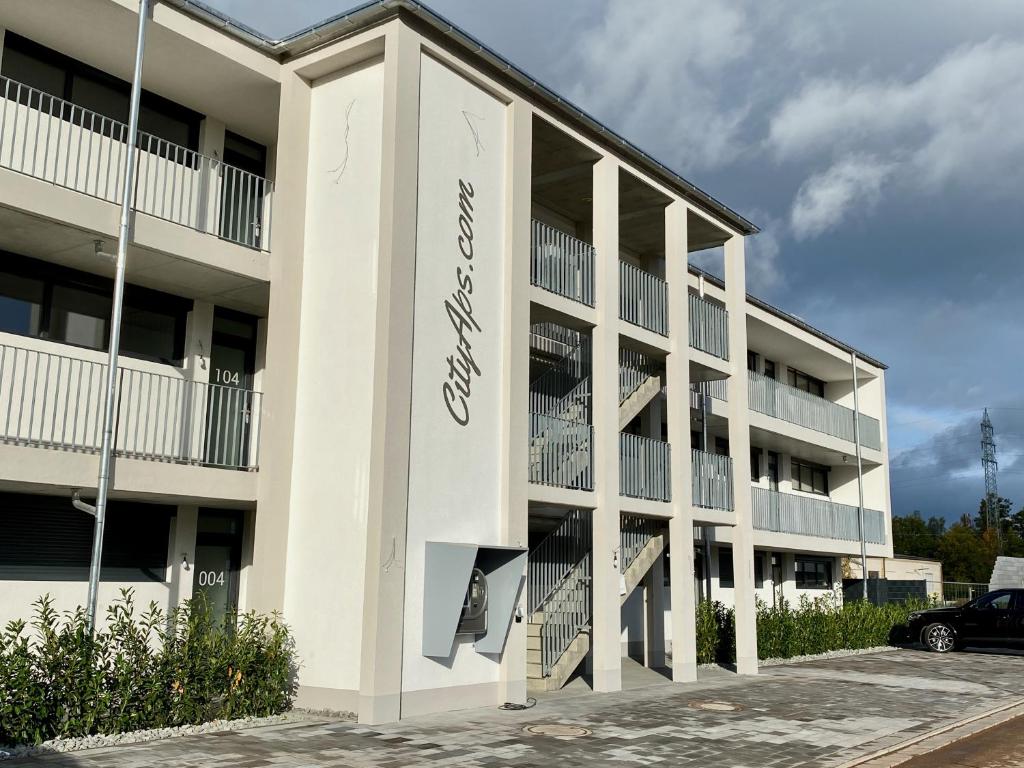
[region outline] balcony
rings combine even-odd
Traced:
[[[701,406],[701,398],[706,397],[719,400],[725,402],[728,400],[728,380],[723,379],[698,382],[692,382],[690,385],[690,402],[691,408],[699,410]]]
[[[783,493],[755,486],[752,488],[753,528],[757,530],[802,535],[845,541],[860,541],[859,507],[832,502],[828,500]],[[881,511],[865,509],[865,542],[881,545],[885,543],[885,514]]]
[[[627,433],[620,433],[620,494],[628,497],[668,502],[671,498],[670,445],[666,442]]]
[[[749,409],[769,416],[834,437],[852,442],[855,438],[853,410],[846,407],[754,372],[748,371]],[[863,446],[876,450],[881,450],[880,424],[876,418],[860,414],[860,439]]]
[[[537,413],[530,413],[529,455],[529,481],[533,483],[586,491],[593,490],[593,461],[592,456],[593,428],[590,424]]]
[[[732,461],[730,457],[693,449],[692,454],[692,504],[697,507],[729,511],[734,510],[733,481]]]
[[[120,204],[129,126],[4,77],[0,77],[0,167],[116,204]],[[256,250],[269,251],[273,182],[144,132],[138,132],[134,202],[135,210]]]
[[[628,263],[620,261],[619,316],[622,320],[641,327],[663,336],[668,336],[668,285],[663,279]]]
[[[688,297],[689,321],[689,346],[726,361],[729,359],[728,312],[722,307],[691,293]]]
[[[114,450],[121,457],[242,470],[257,470],[261,393],[245,389],[197,382],[148,370],[120,366],[116,394]],[[75,452],[99,452],[102,439],[106,363],[0,344],[0,442]],[[174,369],[149,363],[150,368]],[[131,361],[140,366],[148,366],[142,361]]]
[[[530,281],[533,285],[590,307],[594,306],[594,246],[534,219],[530,263]]]

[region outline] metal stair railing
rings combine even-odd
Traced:
[[[593,490],[593,467],[592,456],[593,428],[590,424],[562,419],[542,414],[530,413],[529,482],[581,490]]]
[[[592,592],[592,554],[588,551],[549,596],[543,605],[543,621],[541,625],[541,660],[542,676],[547,677],[557,662],[581,632],[589,626],[591,618]]]
[[[535,613],[590,550],[592,537],[591,514],[588,510],[573,509],[563,519],[558,527],[552,531],[528,554],[528,583],[527,590],[529,615]]]
[[[666,502],[671,500],[670,443],[627,433],[620,433],[620,495]]]
[[[622,514],[620,521],[620,545],[619,560],[620,572],[624,574],[652,539],[661,532],[662,526],[656,521],[652,519],[630,514]]]
[[[657,376],[660,371],[659,366],[652,356],[632,350],[619,348],[619,404],[623,403],[652,376]]]
[[[592,245],[534,219],[532,225],[531,258],[531,283],[544,289],[588,306],[594,306],[594,249]]]

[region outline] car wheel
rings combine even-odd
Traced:
[[[931,651],[939,653],[946,653],[955,649],[958,643],[952,628],[945,624],[939,623],[927,625],[922,632],[921,638],[924,645]]]

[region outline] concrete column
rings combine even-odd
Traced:
[[[669,301],[670,352],[666,360],[667,387],[666,394],[668,437],[671,447],[672,516],[669,522],[669,544],[671,574],[672,672],[674,682],[696,681],[696,590],[694,569],[691,448],[690,424],[688,335],[687,212],[685,203],[677,199],[666,208],[666,273]]]
[[[247,582],[247,607],[262,612],[283,610],[295,418],[303,260],[305,233],[306,170],[308,157],[310,107],[310,88],[307,82],[289,70],[282,73],[280,113],[278,135],[279,158],[275,198],[287,204],[275,205],[271,244],[271,280],[268,318],[272,318],[266,329],[265,364],[262,380],[263,402],[260,418],[260,463],[257,514],[255,520],[252,569]]]
[[[216,163],[224,158],[225,124],[215,118],[205,117],[201,123],[198,152],[215,161],[201,168],[204,178],[199,190],[197,201],[197,225],[200,230],[213,231],[215,223],[219,221],[220,186],[223,182]]]
[[[752,504],[750,486],[750,448],[746,357],[747,343],[744,238],[736,235],[725,244],[725,281],[726,301],[729,317],[730,381],[728,407],[728,431],[733,468],[736,525],[733,530],[733,554],[735,589],[737,671],[741,674],[757,674],[757,653],[755,591],[753,564]]]
[[[188,314],[186,324],[186,337],[183,362],[189,378],[193,381],[207,383],[211,380],[210,355],[212,343],[214,304],[198,300],[193,303],[193,308]]]
[[[595,259],[595,295],[598,320],[593,332],[593,381],[594,461],[597,507],[593,512],[593,566],[592,671],[594,691],[617,691],[621,689],[621,623],[619,557],[620,539],[618,388],[618,343],[619,205],[618,201],[619,167],[614,157],[604,156],[595,164],[593,175],[593,207]]]
[[[179,505],[175,517],[171,553],[171,568],[168,607],[172,608],[191,598],[193,591],[196,537],[197,529],[198,507],[189,505]]]
[[[370,468],[360,673],[359,718],[361,724],[398,721],[401,706],[404,616],[405,554],[408,503],[409,449],[412,385],[416,219],[407,213],[416,210],[417,197],[420,46],[418,35],[403,25],[395,25],[385,37],[380,237],[376,328],[378,337],[374,367],[372,429],[369,437]]]
[[[506,368],[511,374],[505,378],[505,392],[507,435],[504,464],[509,470],[503,479],[504,515],[504,543],[511,546],[528,546],[528,505],[529,371],[530,281],[532,142],[532,109],[525,101],[517,100],[511,105],[510,138],[507,145],[508,195],[506,278],[511,298],[506,303],[507,321],[510,331],[506,337]],[[526,593],[525,586],[519,598],[523,621],[512,623],[502,659],[502,701],[526,702]]]
[[[644,632],[644,665],[651,669],[665,667],[664,586],[664,556],[659,556],[644,577]]]

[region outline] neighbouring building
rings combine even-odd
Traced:
[[[944,598],[942,561],[916,556],[896,555],[890,558],[878,557],[867,557],[869,596],[879,602],[901,601],[909,598],[940,601]],[[843,578],[847,594],[857,594],[863,590],[863,570],[860,556],[843,559]]]
[[[219,609],[280,610],[293,628],[301,661],[299,705],[357,712],[364,722],[524,699],[529,689],[557,688],[585,663],[597,692],[620,688],[622,651],[636,645],[648,665],[665,665],[665,638],[671,638],[673,679],[696,677],[694,605],[709,596],[736,606],[738,672],[757,672],[754,602],[819,595],[842,582],[842,558],[860,555],[858,436],[867,548],[872,559],[892,557],[883,364],[746,292],[745,243],[756,227],[414,0],[374,2],[283,40],[271,40],[191,0],[162,0],[148,23],[138,158],[118,389],[115,470],[100,595],[106,604],[125,586],[167,608],[201,592]],[[6,0],[0,13],[0,622],[27,614],[33,598],[49,592],[62,610],[84,602],[92,520],[69,504],[71,491],[95,489],[113,263],[137,13],[134,0]],[[719,261],[721,280],[688,263],[696,251]]]

